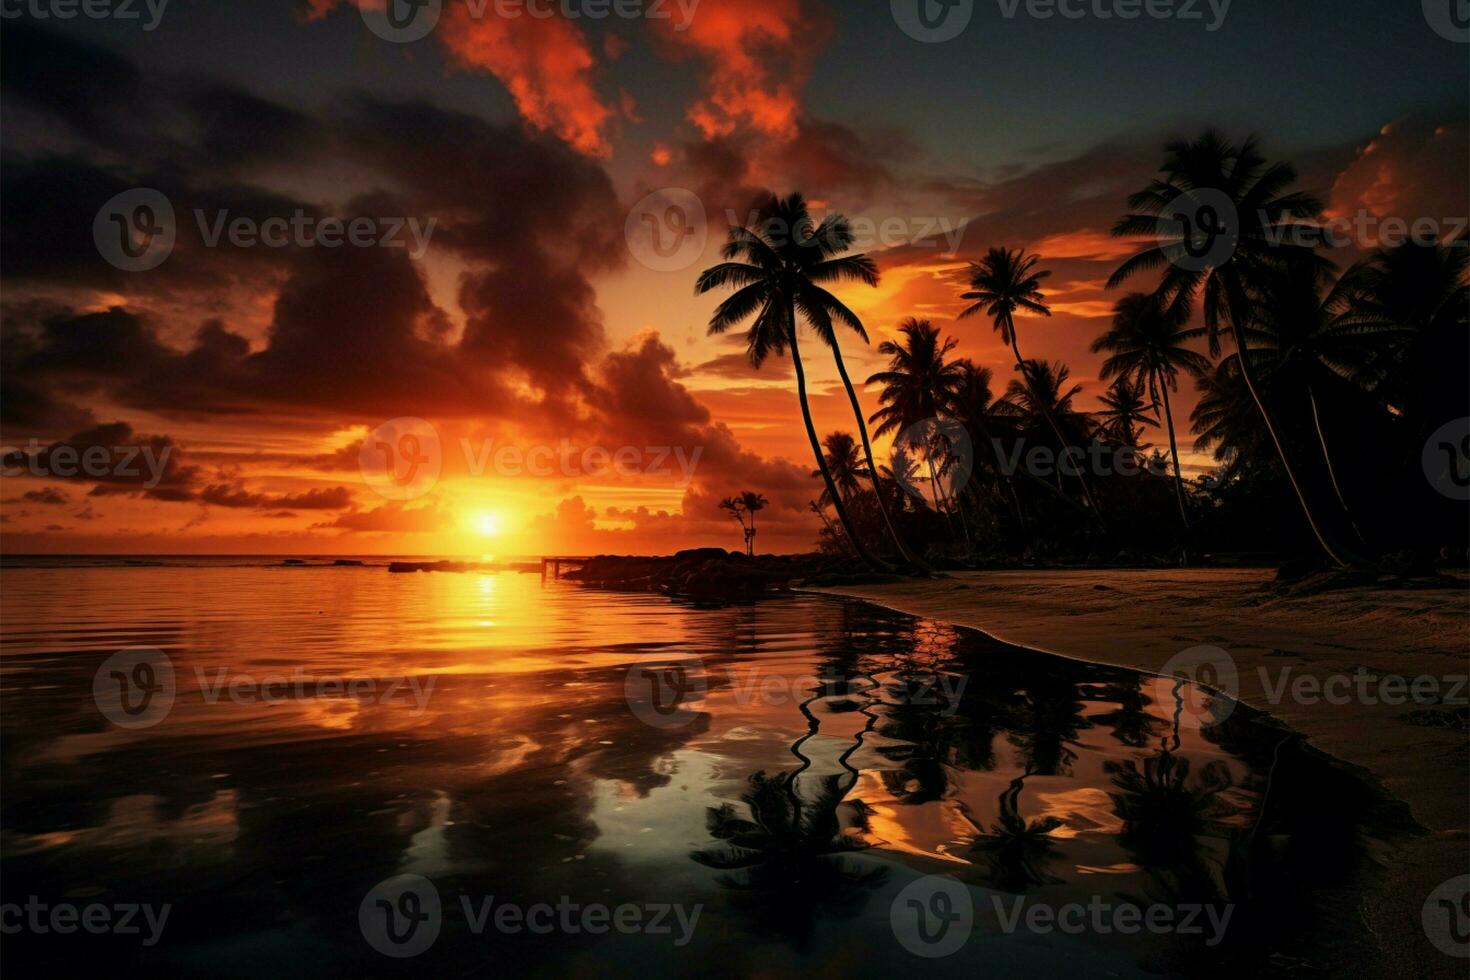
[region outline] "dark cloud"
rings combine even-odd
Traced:
[[[352,492],[346,487],[317,488],[297,494],[273,495],[248,490],[240,483],[216,483],[204,487],[198,493],[198,500],[203,503],[228,508],[259,508],[281,510],[293,508],[299,510],[328,510],[345,509],[353,505]]]
[[[30,502],[48,505],[66,505],[70,499],[64,490],[48,486],[39,490],[27,491],[22,495],[22,499]]]
[[[168,436],[138,434],[125,422],[116,422],[97,426],[35,449],[9,447],[0,461],[10,475],[26,475],[41,478],[95,483],[88,496],[127,494],[168,501],[190,500],[194,497],[193,486],[200,474],[199,467],[182,465],[178,449]]]
[[[312,525],[312,529],[341,530],[353,532],[396,533],[430,533],[442,530],[451,523],[451,515],[434,505],[409,507],[399,502],[389,502],[376,509],[344,513],[332,521]]]

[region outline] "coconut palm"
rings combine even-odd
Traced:
[[[1148,413],[1157,407],[1145,400],[1143,382],[1131,383],[1122,378],[1116,378],[1099,400],[1104,409],[1096,413],[1099,420],[1098,433],[1128,448],[1139,449],[1139,443],[1144,427],[1158,427],[1159,421]]]
[[[860,490],[859,478],[867,476],[855,440],[851,434],[843,432],[833,432],[823,439],[827,467],[838,490],[850,506]],[[830,503],[830,498],[824,493],[817,502],[824,506]]]
[[[738,496],[741,506],[748,518],[749,524],[746,535],[747,555],[753,556],[756,533],[756,526],[755,515],[769,505],[767,498],[757,492],[751,491],[744,491]]]
[[[1232,354],[1217,364],[1213,370],[1199,379],[1200,399],[1190,417],[1192,427],[1196,434],[1196,450],[1212,451],[1214,458],[1226,464],[1226,473],[1238,470],[1247,459],[1268,459],[1273,453],[1254,401],[1239,371],[1238,356]]]
[[[1219,354],[1221,329],[1228,328],[1242,357],[1236,363],[1309,526],[1323,549],[1339,566],[1361,564],[1363,560],[1348,547],[1321,514],[1303,486],[1300,464],[1283,439],[1272,407],[1264,395],[1249,355],[1248,331],[1257,311],[1252,288],[1286,262],[1331,264],[1314,253],[1311,243],[1319,237],[1309,223],[1322,212],[1322,203],[1312,195],[1290,190],[1297,173],[1289,164],[1267,162],[1252,138],[1237,146],[1213,129],[1194,139],[1168,142],[1158,177],[1128,199],[1129,212],[1113,227],[1114,236],[1153,239],[1115,270],[1108,283],[1112,289],[1142,271],[1161,274],[1155,294],[1163,306],[1186,319],[1200,303],[1211,354]],[[1220,230],[1234,246],[1227,257],[1209,263],[1190,260],[1199,243],[1189,223],[1176,221],[1181,195],[1202,195],[1190,204],[1221,194],[1227,203]]]
[[[689,854],[697,863],[723,872],[718,881],[746,899],[739,903],[749,909],[765,927],[805,942],[823,913],[851,914],[861,907],[865,889],[881,884],[887,874],[884,868],[858,865],[847,857],[868,847],[860,833],[868,829],[868,808],[860,801],[847,802],[844,798],[849,789],[836,774],[822,777],[815,793],[805,800],[797,787],[797,774],[788,771],[769,776],[763,770],[749,777],[750,788],[740,796],[748,817],[728,803],[707,809],[706,826],[715,843]]]
[[[727,512],[739,525],[742,531],[742,539],[748,554],[750,549],[751,533],[746,521],[743,503],[736,497],[727,496],[720,501],[718,505],[719,509]]]
[[[1027,361],[1022,372],[1023,380],[1013,379],[1008,383],[1005,395],[995,403],[995,414],[1016,419],[1033,428],[1054,427],[1063,447],[1069,445],[1068,439],[1076,435],[1075,429],[1086,419],[1073,408],[1073,400],[1083,392],[1083,385],[1070,384],[1070,368],[1062,362]]]
[[[1102,366],[1101,376],[1146,387],[1155,403],[1163,406],[1173,465],[1176,496],[1181,518],[1185,526],[1189,525],[1170,397],[1170,391],[1177,391],[1180,372],[1198,376],[1211,370],[1210,360],[1185,345],[1188,341],[1200,335],[1199,331],[1187,329],[1188,315],[1176,306],[1164,307],[1152,294],[1132,293],[1115,303],[1112,327],[1092,344],[1092,351],[1111,354]]]
[[[951,338],[940,339],[940,331],[928,321],[908,318],[898,326],[904,342],[884,341],[877,350],[889,358],[889,369],[869,376],[866,384],[881,384],[880,407],[868,419],[877,426],[875,431],[878,436],[901,431],[944,417],[956,390],[963,380],[963,369],[947,359],[958,343]],[[942,508],[943,495],[934,461],[940,450],[934,439],[926,435],[910,444],[910,449],[921,444],[925,451],[937,510]]]
[[[717,307],[709,323],[710,334],[720,334],[754,317],[746,335],[750,363],[759,368],[770,354],[783,355],[789,349],[797,381],[798,399],[809,442],[834,509],[858,557],[869,566],[881,568],[885,565],[873,557],[855,533],[843,500],[831,479],[811,414],[805,371],[799,348],[798,315],[830,347],[836,347],[834,321],[842,322],[866,338],[860,320],[819,283],[849,279],[877,283],[877,272],[871,261],[864,256],[833,256],[832,251],[845,238],[831,227],[833,218],[815,228],[800,194],[783,199],[765,198],[751,215],[751,226],[731,225],[722,254],[724,261],[703,271],[696,282],[697,295],[725,287],[736,290]]]
[[[998,427],[992,413],[994,402],[992,386],[994,376],[991,368],[978,366],[968,359],[959,359],[955,363],[959,369],[959,381],[953,388],[947,408],[948,414],[961,424],[974,440],[990,443],[996,438]],[[985,465],[998,486],[1003,488],[1008,501],[1013,507],[1020,528],[1025,531],[1025,517],[1011,474],[1002,466],[989,467],[990,462],[1000,462],[994,453],[976,450],[972,463],[977,469]]]
[[[1448,419],[1462,415],[1466,403],[1465,388],[1466,335],[1470,330],[1470,289],[1467,281],[1470,253],[1464,239],[1442,244],[1409,242],[1378,250],[1350,270],[1344,278],[1350,286],[1352,306],[1357,313],[1405,328],[1390,343],[1378,349],[1363,368],[1360,379],[1396,416],[1405,419],[1410,454],[1417,454],[1429,432]]]
[[[1298,270],[1288,268],[1269,275],[1258,289],[1257,317],[1249,334],[1261,345],[1250,355],[1281,400],[1295,394],[1304,394],[1315,435],[1336,500],[1360,541],[1364,539],[1349,508],[1323,423],[1320,401],[1324,391],[1337,391],[1362,399],[1360,391],[1348,383],[1369,373],[1376,356],[1409,330],[1392,322],[1381,309],[1353,302],[1354,284],[1351,276],[1335,280],[1320,267]]]
[[[1019,813],[1019,798],[1026,778],[1034,774],[1028,771],[1012,781],[998,798],[998,819],[987,829],[978,828],[970,850],[986,868],[989,884],[1003,891],[1018,894],[1023,893],[1033,886],[1053,883],[1061,880],[1047,870],[1047,865],[1056,857],[1053,850],[1059,841],[1051,835],[1064,823],[1059,817],[1047,816],[1028,821]]]
[[[1017,368],[1025,378],[1028,363],[1020,352],[1015,321],[1016,311],[1021,310],[1049,318],[1052,312],[1044,301],[1040,283],[1052,273],[1038,268],[1041,256],[1025,254],[1024,249],[990,248],[981,262],[969,264],[970,290],[960,297],[973,303],[959,314],[962,319],[983,312],[992,318],[993,327],[1014,353]],[[1078,476],[1087,505],[1100,520],[1100,515],[1086,475],[1079,467]],[[1046,420],[1065,452],[1068,445],[1057,420],[1047,416]]]

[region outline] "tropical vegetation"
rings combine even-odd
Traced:
[[[713,313],[709,331],[717,334],[750,320],[746,345],[753,365],[789,352],[795,368],[799,407],[824,489],[811,507],[823,517],[822,546],[880,568],[936,561],[1187,561],[1210,555],[1311,554],[1342,567],[1406,571],[1465,561],[1470,525],[1465,418],[1470,401],[1470,292],[1465,239],[1383,244],[1346,269],[1334,264],[1319,233],[1324,203],[1297,187],[1294,167],[1268,159],[1254,139],[1236,143],[1212,131],[1166,144],[1157,174],[1127,199],[1113,233],[1136,247],[1111,275],[1109,288],[1132,284],[1090,347],[1104,356],[1096,411],[1079,407],[1086,390],[1065,362],[1024,357],[1022,334],[1048,316],[1046,256],[999,244],[963,271],[960,318],[984,315],[1012,356],[1013,364],[979,365],[932,321],[910,316],[877,349],[888,365],[865,380],[875,404],[868,415],[842,361],[841,338],[868,343],[867,327],[827,286],[838,282],[877,286],[878,268],[869,256],[851,254],[851,225],[837,214],[816,223],[800,195],[763,200],[750,227],[731,227],[723,261],[700,275],[697,290],[734,289]],[[799,341],[803,327],[834,356],[857,431],[816,435]],[[893,437],[888,460],[875,459],[870,437]],[[1198,393],[1186,420],[1176,406],[1184,385]]]

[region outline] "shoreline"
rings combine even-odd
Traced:
[[[1417,914],[1432,889],[1470,869],[1470,802],[1464,676],[1470,672],[1470,603],[1466,590],[1362,587],[1290,597],[1266,590],[1274,569],[1027,570],[948,573],[945,579],[868,585],[810,586],[801,591],[865,600],[896,611],[982,631],[1000,642],[1070,659],[1107,664],[1158,674],[1170,658],[1197,644],[1225,649],[1239,670],[1237,700],[1300,733],[1313,748],[1363,772],[1404,805],[1423,832],[1395,841],[1395,854],[1378,858],[1382,873],[1369,883],[1357,910],[1363,927],[1375,939],[1385,970],[1421,976],[1463,976],[1463,963],[1438,951],[1426,939]],[[1411,681],[1425,676],[1437,679],[1439,704],[1415,703]],[[1398,702],[1396,678],[1404,678],[1405,700]]]

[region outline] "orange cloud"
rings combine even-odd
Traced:
[[[798,93],[812,57],[828,34],[829,26],[804,0],[766,0],[760,4],[707,0],[683,29],[673,22],[655,22],[674,51],[690,51],[706,62],[705,95],[688,109],[688,117],[707,139],[729,135],[742,128],[785,141],[796,137],[801,109]]]
[[[1418,219],[1430,219],[1442,224],[1441,232],[1447,235],[1456,230],[1447,219],[1466,216],[1468,203],[1463,164],[1470,151],[1470,129],[1462,120],[1435,125],[1424,119],[1406,119],[1385,125],[1377,136],[1358,150],[1356,158],[1335,177],[1327,212],[1329,217],[1351,219],[1361,211],[1379,218],[1398,218],[1410,223]],[[1368,240],[1357,243],[1365,247],[1376,244],[1371,228],[1365,230]]]
[[[467,3],[450,1],[444,8],[435,32],[455,68],[486,71],[501,81],[509,91],[522,118],[534,128],[552,132],[581,153],[599,157],[611,155],[606,130],[615,113],[599,96],[591,78],[597,60],[584,33],[564,17],[496,16],[493,7],[476,5],[477,17]],[[320,20],[339,4],[381,9],[384,0],[307,0],[304,18],[308,21]]]
[[[1081,228],[1075,230],[1060,232],[1045,237],[1029,246],[1033,251],[1053,259],[1073,258],[1100,261],[1114,261],[1129,257],[1137,248],[1136,243],[1112,236],[1108,231],[1089,228]]]
[[[609,156],[610,149],[604,130],[613,114],[592,85],[591,74],[595,61],[586,38],[579,28],[563,18],[472,16],[468,6],[457,4],[446,9],[439,33],[453,61],[465,69],[482,69],[496,76],[509,90],[523,118],[534,127],[551,131],[579,151],[594,156]]]

